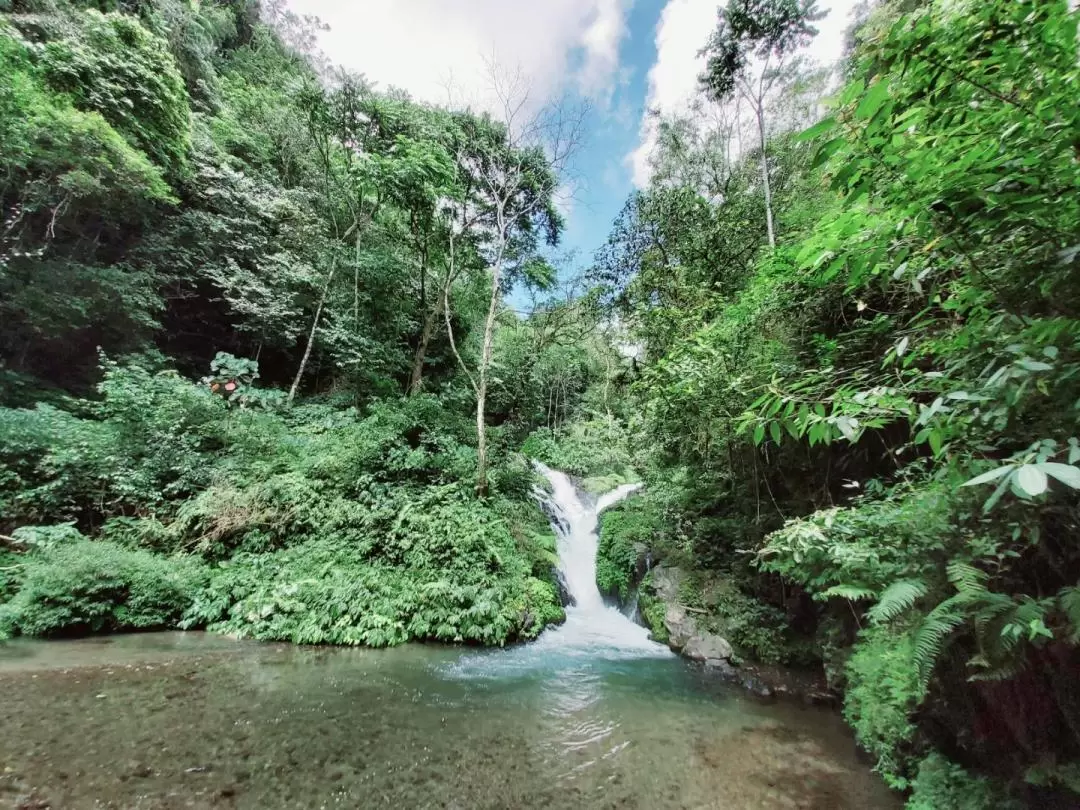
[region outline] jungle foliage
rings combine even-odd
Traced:
[[[748,658],[823,666],[860,743],[913,809],[968,810],[1077,801],[1080,754],[1080,557],[1071,541],[1080,517],[1080,198],[1078,14],[1066,0],[883,0],[860,16],[836,81],[798,59],[821,14],[810,0],[727,0],[705,49],[699,116],[661,121],[651,183],[628,199],[584,286],[558,293],[549,251],[563,230],[554,194],[578,124],[523,143],[518,126],[473,111],[429,106],[334,68],[314,50],[318,22],[254,0],[7,0],[0,11],[0,633],[37,635],[200,626],[263,639],[380,645],[423,639],[495,644],[532,636],[562,615],[552,576],[554,537],[532,500],[531,457],[574,473],[598,490],[641,477],[645,492],[606,515],[597,573],[606,592],[627,599],[651,562],[664,559],[688,571],[680,597]],[[536,295],[532,314],[520,318],[504,302],[514,285]],[[645,598],[641,612],[655,627],[664,607]]]
[[[600,571],[605,587],[622,594],[635,585],[642,543],[709,581],[720,577],[751,603],[715,610],[737,616],[757,604],[788,632],[780,657],[799,658],[788,645],[809,634],[834,686],[845,693],[845,715],[890,784],[911,792],[910,808],[998,808],[1012,801],[1075,803],[1073,772],[1080,757],[1075,691],[1080,660],[1080,558],[1072,541],[1080,511],[1080,447],[1076,430],[1080,388],[1080,199],[1078,13],[1063,0],[880,2],[853,27],[838,87],[823,99],[806,68],[776,69],[776,60],[813,34],[816,4],[793,0],[732,0],[723,5],[702,84],[702,116],[664,122],[651,185],[631,197],[596,262],[595,277],[646,358],[630,398],[644,416],[632,441],[647,449],[644,496],[606,519]],[[738,105],[742,86],[761,89],[768,118]],[[740,129],[768,135],[755,150],[734,150]]]
[[[585,402],[586,392],[615,374],[609,340],[597,332],[598,307],[554,289],[556,271],[542,251],[558,241],[563,222],[553,202],[562,166],[543,139],[524,140],[510,123],[474,111],[426,105],[331,66],[315,49],[319,22],[255,0],[84,2],[80,0],[15,0],[0,6],[0,434],[0,633],[44,635],[203,626],[246,637],[385,646],[414,638],[492,644],[533,636],[563,615],[553,583],[554,537],[531,496],[536,476],[518,448],[534,430],[552,429],[603,402]],[[503,300],[514,285],[526,285],[533,295],[533,315],[520,318]],[[470,370],[485,377],[479,397]]]

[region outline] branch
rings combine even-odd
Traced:
[[[454,355],[469,381],[477,398],[480,393],[478,385],[473,375],[465,363],[458,350],[451,322],[449,294],[452,279],[455,274],[453,270],[455,264],[454,241],[452,230],[449,239],[450,267],[447,274],[447,280],[443,292],[443,308],[445,321],[450,344]]]

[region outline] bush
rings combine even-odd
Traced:
[[[920,687],[914,657],[914,645],[911,632],[884,625],[870,628],[860,635],[846,666],[847,688],[843,712],[848,723],[853,726],[859,744],[877,758],[876,769],[891,787],[902,789],[909,787],[913,761],[916,727],[911,716],[924,695]]]
[[[146,551],[129,549],[110,542],[81,540],[38,549],[22,556],[23,571],[21,587],[16,595],[0,609],[0,627],[12,633],[30,636],[45,636],[169,628],[175,627],[205,583],[205,568],[189,558],[165,558]]]
[[[368,560],[361,551],[321,539],[270,554],[240,554],[214,571],[210,587],[202,593],[186,617],[186,626],[209,625],[209,629],[244,637],[309,644],[323,643],[353,645],[391,646],[415,639],[502,644],[515,638],[533,638],[548,624],[563,617],[552,583],[519,573],[485,574],[475,570],[403,567]],[[418,556],[432,555],[433,548],[418,548]]]
[[[609,415],[596,415],[591,419],[572,423],[556,432],[541,428],[530,434],[521,449],[525,455],[571,475],[582,477],[594,477],[615,474],[623,481],[638,480],[633,471],[633,461],[629,446],[630,439],[627,429],[621,422]]]
[[[653,548],[657,527],[654,513],[644,504],[630,501],[611,508],[602,514],[596,565],[597,586],[602,593],[615,597],[622,601],[627,600],[632,590],[637,584],[639,562],[643,552]]]
[[[917,776],[913,783],[912,793],[905,810],[1018,810],[1019,804],[1005,797],[999,787],[985,777],[976,776],[934,751],[920,763]]]

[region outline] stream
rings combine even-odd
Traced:
[[[632,489],[626,486],[593,502],[579,495],[565,475],[543,468],[553,491],[542,496],[558,535],[561,577],[575,604],[567,608],[567,620],[532,643],[499,650],[413,644],[388,650],[313,648],[232,640],[204,633],[157,633],[51,642],[17,640],[0,646],[0,807],[24,810],[211,808],[557,808],[716,808],[720,810],[893,810],[901,805],[861,759],[842,719],[827,710],[781,702],[762,702],[651,641],[644,629],[604,603],[595,587],[596,514]]]

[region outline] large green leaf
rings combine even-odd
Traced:
[[[1048,486],[1047,475],[1035,465],[1025,464],[1019,468],[1014,479],[1017,486],[1021,491],[1030,497],[1036,496],[1045,492]]]

